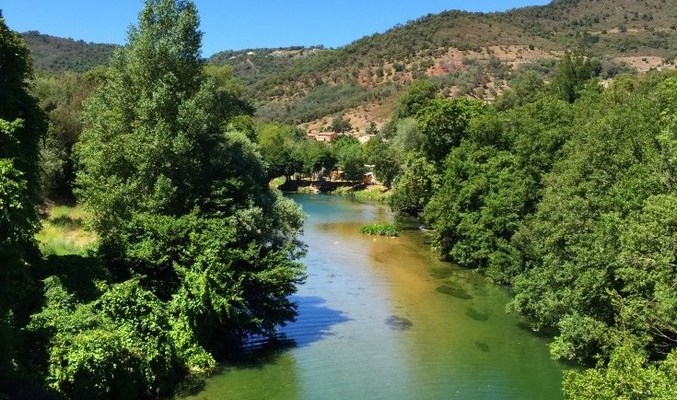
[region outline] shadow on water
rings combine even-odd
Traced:
[[[244,345],[242,351],[233,356],[230,360],[223,365],[225,369],[229,367],[246,368],[263,368],[268,364],[275,363],[279,356],[289,349],[305,347],[334,335],[332,331],[333,326],[350,320],[344,312],[327,307],[325,299],[317,296],[292,296],[291,300],[298,305],[298,316],[296,320],[279,329],[279,333],[273,337],[253,336]]]
[[[280,330],[288,338],[293,341],[296,347],[304,347],[321,340],[333,336],[332,327],[351,320],[343,311],[332,309],[326,306],[326,300],[317,296],[292,296],[291,300],[295,302],[298,306],[298,316],[296,320]]]

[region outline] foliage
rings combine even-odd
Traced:
[[[673,350],[664,361],[657,365],[653,365],[647,362],[647,357],[630,344],[623,344],[612,352],[608,365],[600,365],[595,369],[589,369],[582,372],[570,371],[565,374],[564,386],[565,398],[574,400],[595,399],[602,399],[606,400],[619,399],[672,399],[677,388],[677,353]]]
[[[334,157],[337,161],[337,165],[344,173],[344,177],[348,180],[352,180],[357,181],[362,179],[365,172],[366,172],[364,151],[358,140],[356,138],[349,136],[342,136],[332,141],[330,149]]]
[[[568,108],[562,101],[543,99],[506,113],[499,114],[490,112],[474,120],[465,137],[446,159],[443,183],[425,209],[424,218],[428,225],[434,228],[433,241],[443,256],[454,260],[462,265],[483,268],[490,277],[500,282],[509,282],[520,268],[519,254],[511,241],[522,220],[530,213],[540,197],[542,175],[550,170],[567,133],[561,128],[570,120]]]
[[[33,89],[42,109],[46,111],[50,122],[48,131],[40,146],[41,192],[41,198],[65,202],[74,202],[73,185],[75,175],[73,157],[73,147],[78,140],[82,131],[81,113],[83,101],[93,93],[105,80],[106,71],[102,67],[83,74],[72,73],[54,74],[41,73],[37,76]]]
[[[413,117],[433,99],[434,99],[437,93],[437,88],[430,79],[422,79],[415,82],[409,87],[407,91],[400,100],[394,115],[394,118],[399,119]]]
[[[424,140],[421,149],[426,158],[435,163],[440,163],[453,148],[459,144],[471,118],[482,112],[482,102],[468,100],[464,98],[456,98],[451,100],[435,99],[420,110],[416,117],[419,124],[419,128]]]
[[[98,66],[104,66],[109,64],[115,50],[118,46],[111,44],[87,43],[81,40],[77,41],[69,38],[62,38],[40,33],[36,31],[30,31],[21,34],[22,39],[26,41],[37,70],[54,73],[73,72],[85,72]]]
[[[373,171],[376,179],[388,188],[392,187],[394,180],[400,175],[402,167],[401,162],[402,153],[393,149],[393,145],[389,142],[383,141],[380,137],[376,136],[369,140],[364,147],[365,158],[368,163],[374,166]]]
[[[266,123],[260,125],[257,130],[257,140],[263,159],[266,163],[267,178],[270,180],[276,177],[283,176],[289,178],[295,173],[301,171],[303,167],[303,160],[300,159],[300,154],[297,150],[297,141],[305,139],[304,135],[294,127],[277,123]]]
[[[553,83],[552,87],[559,97],[569,102],[574,102],[580,95],[586,84],[595,74],[597,67],[590,58],[587,58],[580,54],[574,54],[567,52],[560,61],[557,74]]]
[[[360,227],[360,232],[365,235],[373,235],[394,237],[399,236],[399,230],[395,224],[383,223],[375,223],[373,224],[364,225]]]
[[[658,108],[641,89],[614,87],[603,95],[582,99],[574,126],[577,133],[566,146],[566,154],[555,166],[547,178],[543,197],[534,216],[526,220],[515,237],[526,257],[527,272],[516,279],[514,308],[534,321],[535,327],[553,327],[573,319],[560,328],[594,324],[602,327],[620,324],[639,338],[655,337],[652,341],[657,345],[664,341],[659,336],[673,336],[676,329],[669,320],[674,315],[650,312],[641,305],[651,301],[657,310],[668,309],[675,301],[668,288],[675,283],[669,266],[674,258],[674,236],[670,206],[671,196],[661,184],[654,167],[657,163],[659,120],[656,115]],[[610,336],[603,331],[581,344],[577,338],[582,330],[562,329],[556,344],[556,355],[583,360],[587,360],[611,347]],[[660,261],[647,270],[642,267],[644,259],[655,259],[654,249],[662,249]],[[668,223],[660,228],[651,221],[655,219]],[[642,240],[638,243],[637,231],[643,232]],[[553,289],[569,287],[571,292]]]
[[[29,328],[35,333],[51,337],[48,354],[50,368],[47,378],[50,386],[72,398],[149,398],[161,393],[167,393],[180,367],[174,342],[169,337],[171,331],[170,316],[163,304],[151,293],[143,289],[136,279],[113,285],[105,290],[95,301],[80,304],[77,298],[67,290],[60,277],[52,276],[45,281],[47,303],[44,309],[34,316]]]
[[[301,230],[302,214],[298,208],[267,188],[268,174],[255,146],[243,133],[226,132],[233,117],[249,110],[232,95],[229,68],[210,68],[205,71],[199,55],[201,38],[195,6],[191,2],[168,0],[148,0],[139,18],[139,27],[130,29],[128,46],[116,53],[106,83],[87,101],[84,111],[85,129],[76,148],[80,170],[77,175],[78,193],[93,215],[92,223],[101,243],[97,252],[110,276],[110,282],[95,299],[67,307],[54,321],[36,325],[39,329],[50,328],[49,375],[52,386],[72,396],[116,396],[149,397],[168,392],[177,378],[188,369],[200,371],[214,367],[214,358],[237,351],[242,341],[255,334],[273,335],[277,326],[295,318],[295,307],[288,297],[303,278],[303,266],[296,261],[303,251],[295,236]],[[262,148],[275,146],[283,129],[274,126],[270,135],[264,132],[258,136]],[[59,329],[79,321],[72,329]]]
[[[394,193],[391,198],[391,204],[393,208],[399,212],[411,215],[419,215],[423,210],[439,187],[441,179],[434,165],[427,160],[424,156],[418,153],[410,153],[405,162],[403,174],[396,180],[393,186]]]
[[[331,123],[330,127],[333,132],[340,133],[344,133],[349,132],[352,128],[350,123],[351,122],[347,120],[341,115],[337,115],[339,116],[334,117]]]
[[[21,350],[18,346],[19,330],[32,310],[35,285],[30,275],[31,269],[38,261],[37,247],[32,237],[37,227],[37,216],[35,207],[38,197],[38,144],[46,129],[44,116],[37,106],[37,101],[29,92],[28,80],[33,76],[27,48],[18,34],[9,30],[0,13],[0,88],[0,185],[0,259],[2,263],[0,270],[0,397],[14,377],[23,366]]]
[[[511,284],[515,296],[509,307],[523,317],[535,329],[556,335],[550,349],[553,357],[591,365],[598,362],[597,369],[569,375],[566,388],[571,398],[663,398],[666,382],[672,382],[661,365],[674,368],[671,358],[677,341],[675,279],[677,196],[674,177],[676,89],[674,74],[652,74],[644,78],[619,78],[607,89],[575,89],[576,100],[555,98],[556,82],[539,90],[539,94],[527,99],[510,98],[469,116],[459,129],[447,129],[446,152],[436,153],[437,166],[415,148],[400,145],[397,131],[389,143],[393,154],[405,154],[407,161],[394,187],[392,203],[395,210],[421,216],[432,229],[433,243],[443,256],[469,268],[479,268],[495,281]],[[425,136],[421,149],[454,122],[454,112],[441,112],[442,103],[426,115],[425,107],[416,117]],[[527,86],[541,87],[542,83],[530,78]],[[424,125],[421,121],[452,121]]]

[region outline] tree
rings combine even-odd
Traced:
[[[404,171],[400,177],[396,180],[393,186],[393,194],[391,198],[391,205],[396,211],[414,216],[418,216],[423,210],[439,187],[441,179],[435,166],[419,153],[414,153],[408,154],[404,167]]]
[[[266,164],[267,177],[269,180],[277,177],[284,176],[289,180],[294,173],[299,172],[303,169],[303,160],[298,150],[298,142],[306,140],[306,136],[296,128],[292,126],[275,123],[267,123],[262,125],[258,128],[257,139],[263,159]]]
[[[594,76],[595,68],[595,64],[591,59],[580,54],[567,52],[560,61],[558,68],[557,74],[552,84],[552,88],[559,97],[566,101],[573,103],[580,95],[581,90],[585,87],[586,83]]]
[[[349,180],[361,180],[366,171],[365,162],[366,161],[362,147],[360,143],[356,138],[349,136],[344,136],[336,139],[331,143],[331,151],[339,168],[343,170],[345,178]]]
[[[437,99],[430,102],[417,113],[416,118],[419,124],[419,129],[424,139],[422,146],[423,153],[427,159],[435,163],[441,163],[453,147],[457,146],[465,133],[470,119],[482,111],[483,106],[482,102],[460,98],[456,98],[451,100]]]
[[[674,290],[669,289],[674,283],[674,251],[668,250],[675,242],[674,223],[674,195],[662,181],[659,165],[660,147],[656,138],[660,133],[659,105],[655,102],[656,94],[649,81],[648,85],[614,85],[602,94],[586,94],[575,103],[576,116],[572,130],[575,134],[564,147],[564,153],[546,177],[543,195],[534,214],[523,223],[515,234],[514,242],[523,254],[526,271],[514,280],[516,294],[512,307],[532,320],[536,328],[557,328],[559,332],[552,349],[554,356],[586,362],[606,356],[615,347],[614,332],[623,327],[623,333],[657,348],[650,350],[652,358],[664,353],[670,341],[674,347],[675,325],[666,321],[674,320]]]
[[[333,119],[331,123],[330,128],[333,132],[339,133],[343,133],[348,132],[352,129],[352,127],[349,120],[345,119],[342,115],[338,115],[333,118]]]
[[[81,118],[83,103],[105,79],[106,70],[103,66],[82,74],[71,73],[51,74],[41,74],[37,76],[33,89],[40,102],[40,107],[48,113],[50,125],[47,134],[41,142],[40,151],[41,182],[40,189],[42,198],[61,202],[71,202],[75,200],[73,192],[73,183],[75,176],[73,157],[74,144],[78,141],[83,128]]]
[[[413,83],[405,94],[400,100],[396,110],[394,118],[399,119],[410,118],[416,116],[418,112],[434,99],[437,93],[437,88],[430,79],[420,79]]]
[[[303,266],[296,261],[302,249],[295,236],[301,228],[302,215],[296,205],[269,190],[266,171],[254,144],[241,133],[223,131],[232,113],[222,105],[222,93],[215,81],[205,76],[200,55],[201,35],[195,5],[189,1],[147,0],[137,27],[130,30],[128,45],[117,53],[111,66],[109,80],[87,103],[84,114],[85,127],[77,152],[80,169],[77,176],[79,194],[94,214],[94,226],[100,238],[99,255],[110,272],[113,285],[123,285],[171,317],[169,336],[173,350],[158,355],[157,364],[142,361],[137,368],[148,368],[158,377],[174,351],[184,368],[204,369],[214,365],[211,356],[221,356],[235,351],[245,338],[254,334],[272,335],[278,325],[295,318],[295,307],[288,297],[304,277]],[[119,316],[129,308],[111,308],[109,318],[114,321],[127,321],[138,316]],[[54,359],[63,364],[75,359],[75,354],[66,354]],[[95,322],[88,330],[105,329],[104,322]],[[90,344],[96,349],[107,342],[97,340]],[[61,391],[70,392],[69,386],[56,383]],[[115,382],[126,379],[126,375],[115,375]],[[91,307],[106,298],[106,292]],[[120,354],[114,347],[111,357]]]
[[[604,400],[627,399],[668,399],[673,398],[677,387],[677,352],[673,351],[666,360],[656,365],[648,364],[646,356],[631,343],[625,343],[614,350],[607,365],[601,363],[595,368],[580,372],[573,370],[566,372],[563,386],[566,399],[577,400],[599,399]]]
[[[394,149],[394,145],[388,142],[383,141],[377,136],[369,140],[364,146],[365,157],[368,163],[374,165],[373,170],[375,177],[387,187],[390,188],[395,180],[401,172],[402,164],[402,153]]]
[[[39,191],[38,148],[40,140],[47,128],[44,116],[38,107],[36,99],[31,96],[28,83],[32,76],[32,69],[28,50],[18,34],[9,30],[0,13],[0,124],[0,258],[1,262],[0,271],[0,398],[16,372],[17,363],[21,367],[21,353],[17,346],[19,330],[25,323],[31,311],[30,298],[37,286],[31,277],[31,270],[40,259],[33,236],[38,226],[36,207]]]

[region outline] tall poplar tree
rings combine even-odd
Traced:
[[[169,390],[178,363],[186,369],[204,369],[214,365],[214,359],[237,349],[252,334],[274,334],[276,327],[294,318],[296,307],[288,298],[305,275],[303,267],[297,260],[303,248],[296,238],[302,226],[302,212],[292,202],[269,190],[263,164],[254,146],[244,134],[223,132],[234,111],[224,106],[227,94],[204,74],[200,56],[201,36],[196,8],[192,2],[173,0],[147,0],[137,27],[130,30],[128,45],[116,54],[105,85],[92,96],[83,110],[85,127],[76,150],[79,169],[77,177],[78,196],[93,213],[93,225],[100,238],[99,255],[111,277],[107,291],[90,303],[74,304],[57,282],[49,282],[47,297],[65,301],[51,301],[36,319],[36,327],[57,327],[50,355],[50,379],[52,387],[73,397],[151,397]],[[71,318],[57,316],[71,311]]]

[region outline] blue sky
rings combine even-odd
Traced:
[[[201,20],[201,29],[204,33],[203,44],[203,55],[208,56],[220,50],[301,45],[324,45],[328,47],[339,47],[367,35],[384,31],[399,23],[403,23],[427,14],[452,9],[459,9],[471,11],[499,11],[522,6],[547,4],[550,0],[465,0],[257,0],[194,0],[198,8]],[[136,22],[138,13],[143,6],[143,0],[0,0],[0,6],[7,24],[12,29],[20,32],[35,30],[48,34],[92,42],[125,44],[128,27]]]

